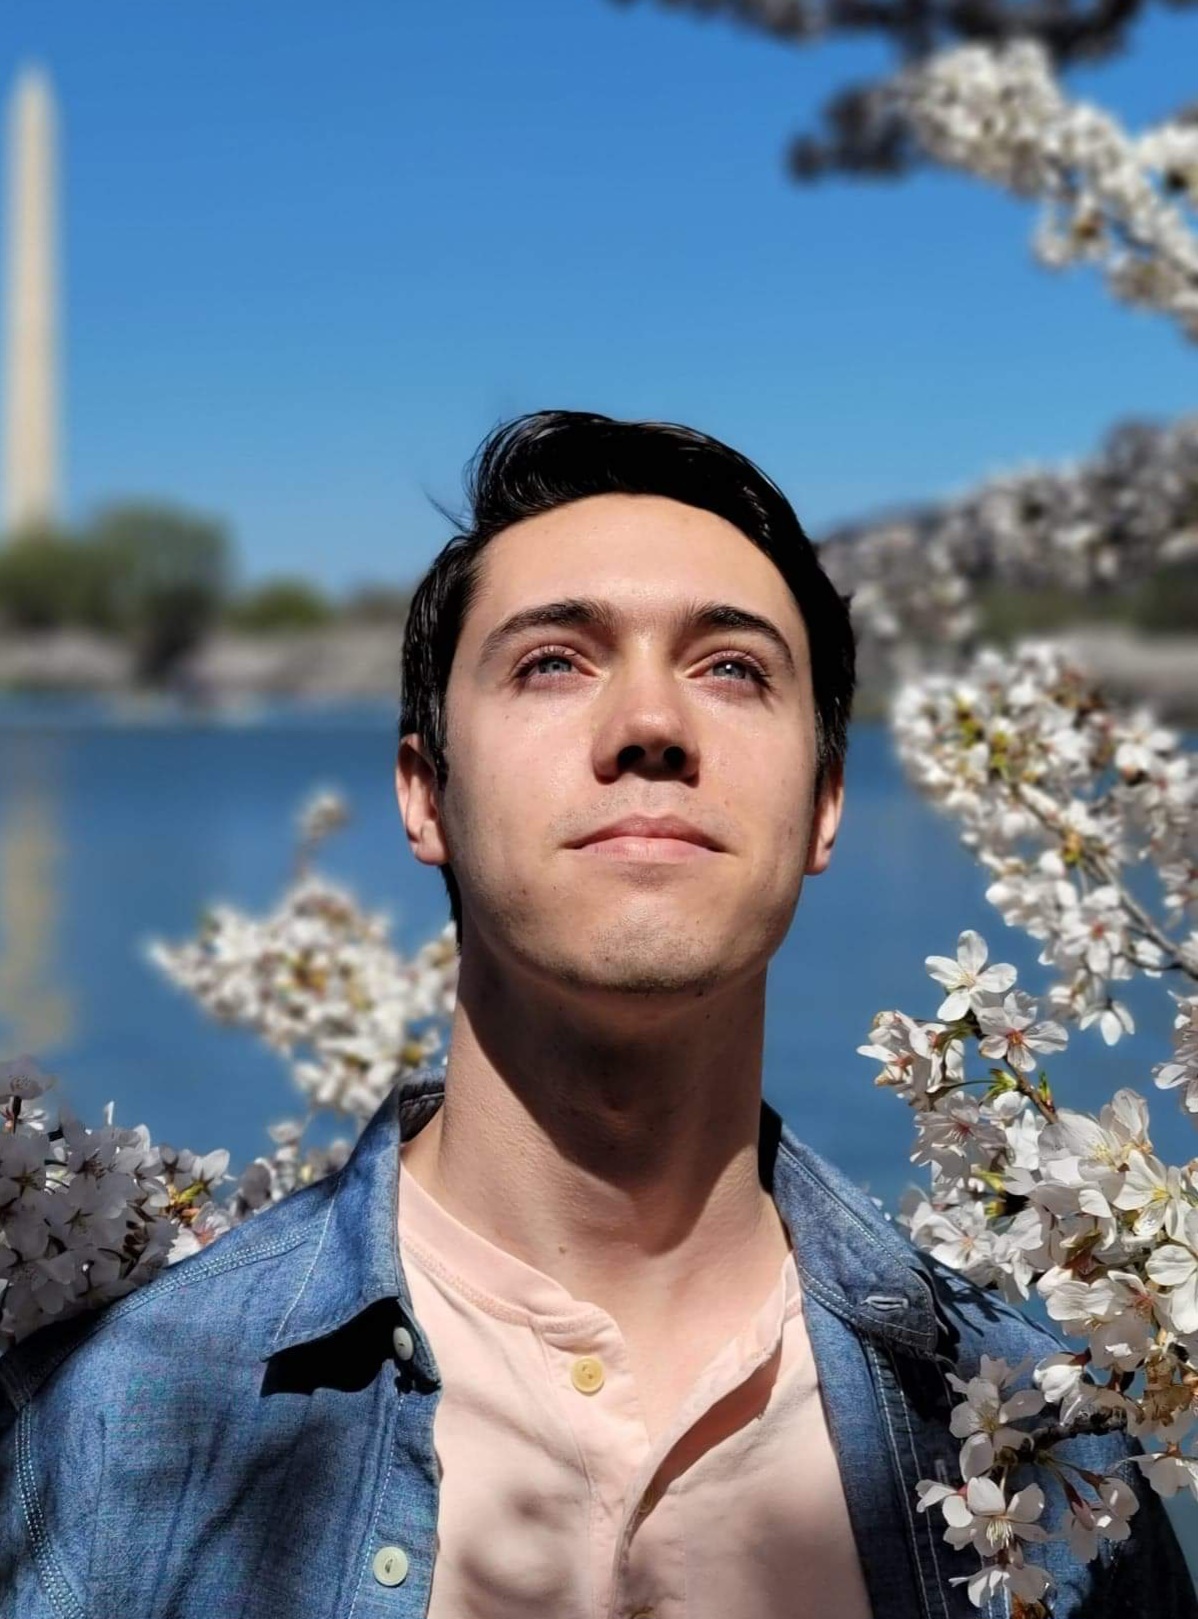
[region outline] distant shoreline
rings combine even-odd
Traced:
[[[79,701],[81,723],[92,705],[122,710],[131,721],[172,715],[186,722],[254,724],[254,714],[281,702],[316,716],[322,708],[391,705],[398,711],[402,625],[356,624],[274,634],[219,631],[180,664],[176,681],[163,692],[136,684],[131,650],[123,641],[79,629],[0,635],[0,704],[55,699]],[[1065,646],[1113,700],[1151,706],[1163,721],[1185,725],[1198,724],[1198,634],[1146,637],[1120,626],[1106,624],[1071,628],[1049,638]],[[889,678],[872,655],[865,664],[854,714],[863,721],[885,718],[890,698]]]

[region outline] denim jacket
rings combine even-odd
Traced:
[[[284,1199],[107,1308],[41,1328],[0,1359],[0,1614],[5,1619],[424,1619],[435,1558],[439,1483],[432,1431],[441,1383],[429,1344],[414,1316],[397,1243],[399,1143],[425,1125],[443,1099],[443,1074],[426,1070],[391,1090],[340,1171]],[[767,1104],[762,1109],[760,1172],[790,1233],[803,1289],[805,1317],[874,1619],[963,1619],[976,1613],[955,1577],[976,1572],[977,1555],[944,1544],[942,1513],[916,1511],[917,1479],[954,1479],[960,1442],[950,1434],[948,1370],[973,1375],[983,1350],[1014,1363],[1061,1347],[1049,1333],[918,1252],[858,1189],[796,1139]],[[1163,1506],[1131,1464],[1122,1470],[1141,1499],[1130,1540],[1081,1565],[1060,1541],[1027,1547],[1054,1575],[1056,1619],[1198,1619],[1198,1602]],[[1101,1469],[1139,1449],[1117,1434],[1069,1441],[1074,1460]],[[1051,1523],[1062,1513],[1060,1489],[1042,1477]],[[1001,1594],[984,1613],[1007,1616]]]

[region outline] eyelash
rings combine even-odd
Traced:
[[[546,646],[535,650],[522,659],[514,672],[515,679],[521,683],[527,683],[534,672],[537,664],[545,660],[556,658],[564,660],[574,660],[578,655],[571,650],[563,647]],[[756,660],[741,652],[720,654],[712,660],[711,668],[730,662],[742,664],[748,670],[753,682],[766,689],[771,683],[766,671]]]

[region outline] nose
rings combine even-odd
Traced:
[[[606,709],[595,742],[595,767],[602,778],[612,780],[629,770],[655,777],[688,779],[698,771],[699,751],[694,722],[676,674],[642,667],[613,679],[607,698]]]

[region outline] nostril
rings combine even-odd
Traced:
[[[685,752],[681,746],[670,746],[665,751],[665,762],[672,768],[681,768],[685,761]]]

